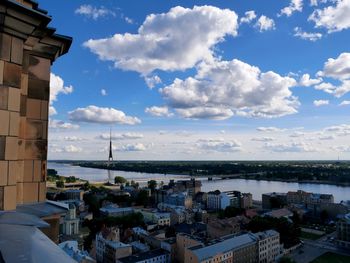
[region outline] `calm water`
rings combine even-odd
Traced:
[[[202,191],[211,191],[217,189],[221,191],[237,190],[243,192],[249,192],[253,194],[253,200],[261,200],[261,194],[269,192],[283,192],[301,190],[317,193],[324,193],[333,194],[336,202],[340,202],[342,200],[350,200],[350,187],[346,187],[324,184],[292,183],[272,181],[263,181],[239,179],[219,180],[207,181],[206,179],[202,179]],[[49,162],[47,167],[57,170],[60,175],[65,176],[73,176],[93,182],[101,182],[106,181],[110,178],[113,179],[116,175],[121,176],[129,180],[133,180],[141,183],[145,183],[151,179],[166,183],[172,179],[178,180],[180,179],[189,178],[189,176],[179,175],[172,175],[156,174],[116,171],[111,171],[100,169],[86,168],[64,164]]]

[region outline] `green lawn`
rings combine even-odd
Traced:
[[[316,240],[322,237],[324,235],[318,235],[313,233],[309,233],[307,232],[301,231],[300,237],[301,239],[305,239]]]
[[[311,263],[350,263],[350,258],[349,256],[345,256],[337,254],[330,252],[328,252],[324,254],[312,261]]]

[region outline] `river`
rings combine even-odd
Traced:
[[[243,192],[251,192],[254,200],[261,200],[261,196],[263,193],[274,192],[286,192],[290,191],[303,190],[308,192],[333,194],[336,203],[345,200],[350,200],[350,186],[339,186],[327,184],[294,183],[287,182],[258,180],[232,179],[207,181],[209,180],[202,178],[202,191],[206,192],[216,190],[224,191],[237,190]],[[64,176],[73,176],[93,182],[103,182],[108,180],[108,178],[112,179],[116,176],[121,176],[129,180],[133,180],[140,183],[141,185],[152,179],[157,181],[159,184],[162,180],[165,183],[172,179],[177,180],[184,179],[188,179],[191,177],[184,175],[169,175],[144,173],[117,171],[110,171],[102,169],[87,168],[60,163],[48,162],[48,168],[57,170],[59,175]]]

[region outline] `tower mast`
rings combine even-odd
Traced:
[[[109,151],[108,164],[108,168],[110,165],[111,161],[113,161],[112,145],[112,141],[111,128],[110,129],[110,138]]]

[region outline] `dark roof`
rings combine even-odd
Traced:
[[[68,209],[68,204],[65,209],[64,207],[59,205],[58,203],[56,206],[55,202],[41,202],[43,203],[26,204],[22,205],[18,205],[16,211],[19,212],[27,214],[34,215],[40,218],[58,214],[66,214]]]
[[[158,249],[154,250],[142,253],[135,255],[130,256],[118,259],[119,262],[126,263],[133,263],[142,261],[156,257],[170,254],[169,252],[163,249]]]

